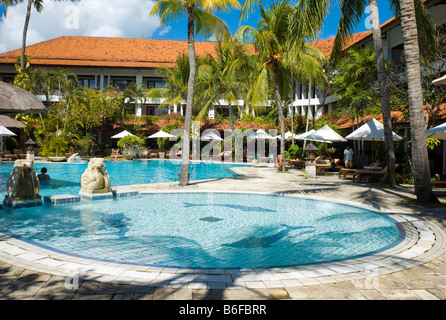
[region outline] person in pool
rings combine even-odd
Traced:
[[[48,168],[44,167],[41,170],[41,172],[38,176],[39,180],[49,180],[50,178],[50,176],[45,173],[47,173],[47,169]]]

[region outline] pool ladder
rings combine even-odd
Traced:
[[[175,181],[179,181],[179,174],[181,171],[181,165],[180,165],[176,167],[175,176]],[[194,166],[190,166],[191,169],[190,178],[189,180],[193,180],[194,178]]]

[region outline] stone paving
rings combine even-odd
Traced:
[[[339,179],[337,175],[322,174],[313,180],[305,179],[300,171],[292,170],[288,173],[277,173],[274,168],[258,166],[238,168],[239,177],[233,178],[195,182],[184,189],[172,183],[119,187],[119,191],[132,190],[143,192],[189,192],[204,191],[269,193],[288,196],[300,196],[321,198],[350,203],[356,203],[397,217],[407,236],[401,244],[377,255],[340,263],[294,268],[200,270],[140,268],[85,260],[53,252],[21,242],[4,234],[0,236],[0,299],[13,300],[49,299],[66,300],[100,299],[109,300],[254,300],[275,299],[323,300],[327,299],[346,300],[395,300],[399,299],[432,300],[446,300],[446,211],[444,207],[431,209],[403,203],[403,199],[414,198],[412,186],[405,186],[389,189],[382,188],[373,183],[355,183],[350,180]],[[442,202],[446,200],[445,189],[435,189]]]

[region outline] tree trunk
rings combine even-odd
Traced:
[[[309,115],[311,104],[310,94],[311,90],[311,80],[308,86],[308,103],[306,115],[306,131],[304,132],[308,132],[309,126]],[[303,149],[305,149],[307,141],[308,140],[304,140]]]
[[[276,98],[277,107],[280,126],[281,132],[281,140],[280,153],[282,160],[282,164],[281,168],[278,168],[278,170],[285,171],[285,166],[284,162],[285,156],[285,130],[284,117],[282,100],[280,94],[279,85],[277,77],[278,77],[277,66],[274,66],[274,77],[275,81],[274,86],[275,86],[274,91]]]
[[[415,193],[418,201],[429,203],[433,203],[438,202],[438,199],[431,189],[429,166],[426,140],[421,79],[418,36],[415,12],[414,0],[400,0],[400,14],[404,45],[404,53],[406,62],[408,83],[409,106],[410,118],[411,141],[414,183],[415,185]]]
[[[26,42],[27,34],[30,18],[33,0],[28,0],[27,11],[23,32],[22,42],[21,61],[21,67],[22,73],[25,69],[25,54]]]
[[[188,54],[189,58],[190,70],[188,82],[188,89],[186,102],[186,106],[184,128],[183,142],[182,151],[182,165],[180,175],[179,183],[182,187],[188,185],[189,181],[190,146],[191,122],[193,103],[194,95],[194,91],[196,68],[196,61],[194,43],[194,34],[193,7],[188,7]]]
[[[384,134],[386,157],[386,162],[388,169],[387,179],[386,183],[390,186],[395,186],[395,153],[392,132],[392,127],[389,95],[387,81],[384,59],[383,47],[379,20],[379,16],[377,2],[376,0],[369,0],[370,10],[370,14],[375,52],[376,59],[381,108],[383,118]]]

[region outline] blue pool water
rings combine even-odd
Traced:
[[[285,266],[342,260],[369,254],[391,247],[403,239],[394,220],[372,211],[336,203],[291,197],[236,193],[161,193],[141,195],[137,197],[85,202],[74,205],[53,206],[47,205],[36,208],[28,208],[12,211],[8,209],[0,211],[0,230],[21,238],[73,254],[104,260],[160,266],[195,268],[243,268]]]
[[[159,160],[154,161],[121,161],[117,162],[107,161],[106,163],[107,171],[110,176],[112,186],[130,185],[152,183],[170,182],[175,181],[175,174],[180,171],[181,161]],[[87,167],[88,163],[35,163],[35,171],[39,174],[42,167],[47,167],[51,180],[41,181],[40,192],[41,196],[68,194],[76,195],[79,193],[81,177]],[[196,180],[231,177],[236,175],[229,168],[244,165],[217,163],[191,162],[190,171],[192,175],[191,179]],[[0,197],[2,202],[7,192],[7,180],[13,168],[13,163],[0,163]]]

